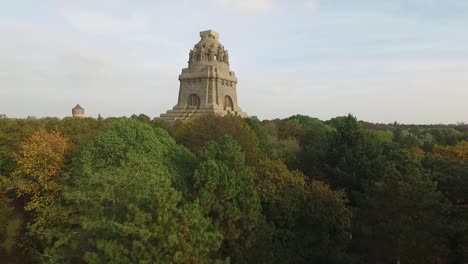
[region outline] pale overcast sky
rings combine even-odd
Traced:
[[[355,114],[359,119],[376,122],[427,123],[451,123],[468,120],[468,0],[184,0],[127,0],[0,0],[0,112],[10,117],[43,116],[69,116],[72,107],[78,103],[85,108],[88,116],[125,116],[142,113],[154,117],[173,107],[177,100],[178,88],[178,76],[187,63],[189,51],[199,40],[199,31],[212,29],[220,33],[220,41],[230,52],[231,68],[239,77],[238,94],[240,107],[245,111],[262,119],[281,118],[300,113],[326,120],[339,115]]]

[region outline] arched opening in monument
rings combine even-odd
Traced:
[[[224,110],[228,110],[233,111],[234,109],[233,110],[234,106],[233,108],[233,102],[230,96],[225,96],[224,101]]]
[[[188,105],[189,108],[199,108],[200,104],[200,99],[198,95],[194,94],[193,94],[189,96],[187,105]]]

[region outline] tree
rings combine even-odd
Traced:
[[[423,144],[422,140],[414,133],[408,129],[403,129],[399,128],[394,131],[394,137],[395,135],[394,142],[398,143],[405,148],[418,147],[422,146]]]
[[[207,115],[196,119],[189,123],[181,125],[175,125],[172,130],[170,130],[176,141],[187,147],[194,152],[198,151],[207,143],[212,140],[216,140],[226,135],[231,136],[240,146],[245,156],[247,163],[251,165],[256,163],[260,156],[258,144],[259,144],[255,134],[243,119],[232,115],[224,116]]]
[[[276,119],[278,120],[267,121],[262,124],[263,128],[267,133],[267,147],[268,151],[266,156],[271,159],[280,159],[284,160],[287,165],[295,161],[296,155],[300,149],[300,142],[304,134],[304,129],[297,120],[280,120]]]
[[[435,152],[444,156],[450,157],[457,158],[466,162],[468,162],[468,141],[462,141],[457,144],[458,145],[452,146],[436,146]]]
[[[260,226],[255,243],[257,250],[269,251],[272,256],[265,255],[250,262],[258,263],[289,263],[296,253],[295,243],[297,238],[295,232],[303,205],[305,193],[305,177],[300,171],[289,171],[285,164],[279,160],[262,160],[254,167],[252,167],[252,174],[254,179],[256,190],[260,198],[261,203],[262,213],[265,219]]]
[[[224,239],[222,249],[225,254],[230,256],[234,262],[239,262],[243,256],[242,252],[250,246],[251,235],[257,225],[260,214],[260,202],[251,176],[246,165],[244,155],[240,147],[232,137],[225,136],[215,141],[210,142],[202,148],[199,154],[200,162],[194,174],[194,188],[195,196],[198,200],[204,215],[210,217],[217,229],[223,233]]]
[[[79,175],[108,168],[119,167],[123,161],[127,158],[130,153],[143,153],[161,161],[169,170],[173,186],[178,190],[187,193],[188,184],[193,173],[196,163],[194,155],[184,147],[177,145],[165,130],[158,128],[154,128],[137,120],[127,119],[122,119],[115,123],[112,128],[100,134],[89,144],[85,147],[75,161],[74,174]]]
[[[256,116],[244,119],[246,123],[255,134],[257,139],[258,139],[259,144],[259,148],[261,152],[261,157],[267,156],[271,151],[269,141],[269,136],[267,131],[262,124],[262,123]]]
[[[262,212],[266,217],[268,221],[272,221],[277,226],[285,228],[289,228],[295,225],[296,219],[304,198],[305,184],[305,177],[300,171],[289,171],[285,164],[279,160],[260,160],[258,164],[252,168],[256,190],[260,198],[262,208]]]
[[[364,191],[369,182],[379,176],[379,173],[385,165],[382,154],[384,149],[382,142],[378,141],[373,135],[369,133],[361,127],[354,116],[350,115],[346,117],[339,117],[329,122],[336,128],[336,132],[330,135],[330,144],[327,159],[326,166],[328,181],[334,188],[342,188],[346,190],[349,196],[351,203],[355,203],[356,193]]]
[[[66,157],[69,145],[68,140],[56,132],[48,132],[44,129],[40,129],[22,143],[19,151],[16,156],[17,167],[12,174],[12,181],[16,188],[18,196],[28,195],[30,199],[25,208],[27,210],[34,210],[52,205],[56,200],[60,193],[64,179]]]
[[[422,163],[425,170],[431,177],[434,180],[438,183],[437,187],[452,204],[452,207],[448,216],[448,224],[449,230],[448,234],[451,263],[464,263],[468,262],[468,174],[468,162],[453,157],[436,154],[426,155]]]
[[[311,120],[303,118],[301,118],[303,126],[305,126],[306,130],[301,142],[300,150],[298,154],[297,163],[292,166],[302,171],[309,179],[322,180],[326,180],[326,172],[327,156],[330,150],[331,139],[335,136],[336,130],[320,121],[313,119]]]
[[[69,139],[70,143],[71,152],[74,154],[81,150],[82,147],[88,143],[95,137],[97,133],[109,127],[115,120],[111,119],[102,120],[98,120],[93,118],[79,118],[67,117],[60,120],[53,119],[47,118],[41,119],[43,124],[46,129],[60,132],[61,134]]]
[[[23,225],[23,219],[16,213],[14,208],[11,203],[11,201],[8,197],[8,193],[6,188],[9,184],[5,177],[0,176],[0,259],[8,262],[9,261],[13,262],[18,249],[17,244],[18,239],[20,235],[20,230]]]
[[[11,174],[14,170],[16,166],[14,155],[18,150],[22,142],[32,135],[35,132],[40,129],[41,125],[38,120],[20,119],[0,119],[0,174],[7,176]]]
[[[132,119],[136,119],[142,122],[146,123],[150,123],[151,121],[150,117],[146,116],[148,115],[143,114],[139,114],[138,116],[135,114],[134,113],[131,117]]]
[[[305,198],[300,215],[296,230],[297,236],[296,242],[295,258],[294,263],[348,263],[346,252],[347,247],[351,239],[351,222],[352,214],[350,208],[346,207],[347,200],[344,192],[338,191],[333,191],[326,183],[319,181],[313,181],[307,185]]]
[[[441,193],[437,191],[436,183],[420,172],[417,163],[407,154],[402,154],[402,159],[387,168],[382,178],[373,182],[358,204],[358,211],[356,225],[357,230],[355,237],[365,257],[364,262],[377,263],[388,261],[395,263],[435,263],[435,260],[444,257],[446,243],[444,235],[446,222],[445,215],[450,206]]]
[[[211,256],[216,253],[222,240],[222,234],[215,230],[210,220],[204,217],[197,202],[190,202],[174,187],[185,181],[175,179],[182,176],[177,169],[173,168],[174,152],[185,156],[184,151],[176,145],[166,132],[134,120],[121,120],[108,130],[100,134],[88,145],[83,150],[75,161],[73,182],[64,191],[61,203],[46,210],[57,215],[60,221],[44,229],[32,229],[31,233],[43,241],[46,247],[41,254],[42,261],[48,263],[207,263],[216,260]]]

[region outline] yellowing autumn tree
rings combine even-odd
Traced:
[[[57,132],[48,132],[44,129],[40,129],[31,136],[21,143],[19,151],[15,155],[17,166],[15,170],[12,174],[12,180],[17,190],[17,196],[27,196],[31,199],[24,208],[30,211],[53,204],[60,191],[62,176],[65,166],[65,159],[69,146],[68,139],[64,138]]]
[[[437,146],[435,150],[435,152],[444,156],[454,157],[465,161],[468,161],[468,141],[462,141],[457,144],[458,145],[452,146]]]

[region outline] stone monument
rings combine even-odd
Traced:
[[[242,117],[247,117],[246,113],[242,112],[238,105],[237,98],[237,79],[234,72],[230,70],[228,51],[218,42],[219,34],[211,30],[200,32],[201,40],[194,47],[189,54],[188,68],[184,68],[179,76],[180,86],[179,90],[178,101],[172,110],[168,110],[165,114],[161,114],[160,119],[173,122],[177,120],[186,121],[206,114],[225,115],[231,114]]]

